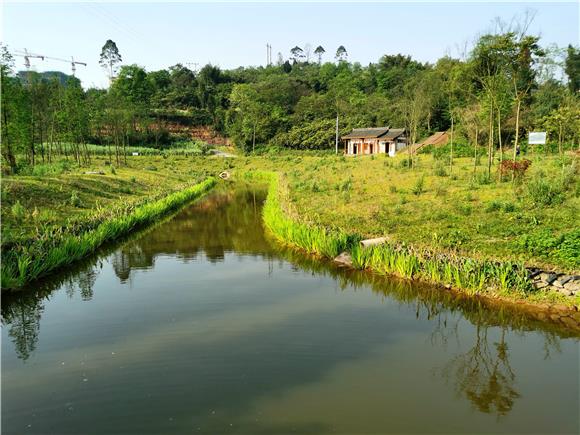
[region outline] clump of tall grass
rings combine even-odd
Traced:
[[[1,269],[1,288],[18,288],[29,282],[39,278],[89,255],[106,242],[110,242],[135,230],[151,223],[188,202],[201,196],[215,185],[216,181],[213,177],[200,183],[169,195],[157,201],[144,204],[134,209],[128,214],[115,217],[98,225],[93,229],[76,234],[74,232],[64,233],[59,237],[43,239],[29,245],[18,245],[3,254]]]
[[[416,181],[412,189],[412,193],[418,196],[422,194],[425,190],[425,179],[424,175],[421,175]]]
[[[465,258],[449,254],[436,254],[427,250],[417,250],[402,245],[398,246],[388,243],[381,245],[364,248],[358,245],[353,247],[351,254],[353,267],[360,269],[371,269],[380,273],[397,275],[404,278],[415,279],[462,289],[475,293],[491,288],[505,292],[511,292],[515,291],[524,292],[531,290],[531,283],[528,278],[524,265],[508,262],[503,263]]]

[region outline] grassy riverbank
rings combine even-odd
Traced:
[[[77,234],[72,233],[65,227],[63,231],[50,233],[46,232],[36,239],[26,244],[14,244],[11,249],[3,252],[1,271],[2,288],[18,288],[29,282],[51,273],[92,253],[102,245],[128,234],[132,231],[149,224],[153,223],[168,213],[187,203],[201,196],[216,184],[215,178],[209,178],[202,182],[182,189],[157,200],[144,202],[140,205],[116,210],[108,219],[101,215],[101,223]]]
[[[440,253],[427,249],[419,249],[402,244],[390,242],[377,246],[361,247],[359,242],[362,236],[355,233],[346,233],[340,230],[303,222],[288,203],[288,192],[284,181],[276,173],[256,173],[258,177],[268,179],[270,184],[267,198],[263,211],[265,224],[275,238],[284,244],[301,249],[309,253],[332,259],[345,250],[351,255],[353,268],[364,270],[371,270],[380,274],[395,275],[403,278],[417,280],[473,293],[512,300],[542,303],[560,303],[571,306],[580,304],[580,297],[569,298],[552,292],[548,293],[534,290],[526,269],[523,263],[503,262],[468,258],[453,254]]]
[[[125,215],[143,203],[160,199],[184,185],[190,185],[227,169],[235,178],[254,171],[275,172],[284,177],[284,202],[305,227],[291,229],[296,245],[308,251],[330,254],[341,249],[345,242],[341,235],[366,237],[387,236],[394,246],[412,246],[416,252],[436,252],[438,256],[460,262],[467,257],[477,262],[476,269],[487,262],[522,264],[567,272],[578,272],[580,268],[580,232],[577,221],[580,210],[580,182],[576,155],[571,153],[562,157],[539,155],[526,156],[532,163],[523,180],[516,183],[498,180],[495,166],[489,179],[484,166],[473,166],[473,160],[467,157],[455,159],[453,168],[430,155],[419,155],[414,168],[407,168],[405,155],[389,158],[384,156],[347,158],[327,152],[282,152],[263,155],[228,158],[191,155],[128,156],[126,166],[116,167],[109,165],[105,156],[94,158],[91,166],[79,168],[66,161],[35,167],[35,174],[2,177],[2,250],[4,258],[12,252],[65,233],[77,236],[94,229],[104,220]],[[312,235],[313,225],[329,233],[318,237]],[[450,273],[438,268],[432,270],[433,275]],[[339,240],[330,239],[328,234],[338,235]],[[368,262],[366,251],[360,261]],[[468,279],[456,276],[455,282]]]

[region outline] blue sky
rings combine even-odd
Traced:
[[[578,44],[580,39],[580,10],[578,2],[450,2],[289,3],[255,3],[240,2],[206,3],[183,2],[169,3],[137,2],[34,3],[9,1],[2,6],[2,41],[12,49],[23,49],[53,57],[66,58],[74,57],[88,63],[87,67],[78,67],[77,75],[85,86],[107,86],[106,73],[98,65],[100,50],[106,39],[112,39],[117,43],[125,64],[137,63],[151,70],[165,68],[179,62],[204,64],[209,62],[224,68],[266,64],[266,43],[271,43],[274,62],[279,51],[287,58],[291,47],[308,43],[315,47],[320,44],[327,50],[326,59],[331,61],[336,48],[342,44],[347,48],[350,60],[365,64],[376,61],[383,54],[407,53],[422,61],[433,61],[446,54],[458,56],[458,47],[472,43],[477,35],[491,29],[495,16],[507,21],[529,8],[537,12],[530,32],[541,35],[543,44]],[[39,71],[55,69],[70,72],[70,65],[52,61],[35,61],[34,68]],[[23,68],[23,58],[16,58],[17,68]]]

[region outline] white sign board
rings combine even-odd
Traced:
[[[535,144],[546,144],[546,132],[530,132],[529,134],[529,138],[528,143],[532,145]]]
[[[132,152],[132,156],[139,156],[139,153],[137,152]]]

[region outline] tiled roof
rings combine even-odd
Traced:
[[[397,137],[404,133],[405,129],[391,129],[388,127],[379,127],[377,128],[363,128],[355,129],[350,133],[342,137],[342,139],[356,139],[379,138],[385,138],[392,139]]]
[[[380,127],[376,128],[361,128],[355,129],[350,133],[342,137],[343,139],[356,138],[377,138],[381,136],[386,133],[389,129],[389,127]]]

